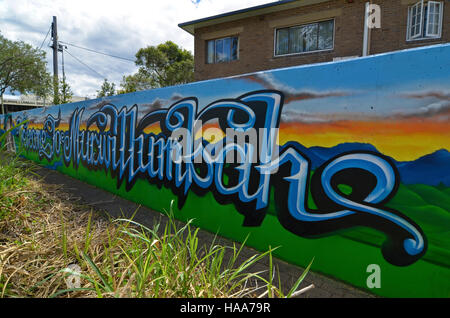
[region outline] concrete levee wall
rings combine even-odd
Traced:
[[[12,114],[13,125],[19,125],[12,133],[18,153],[22,156],[158,211],[167,210],[174,200],[174,216],[181,220],[194,219],[194,224],[209,231],[241,242],[248,237],[247,244],[261,250],[279,246],[274,255],[291,263],[305,267],[314,256],[313,270],[382,296],[395,297],[449,297],[450,265],[450,128],[450,44],[389,53],[346,61],[288,68],[127,94],[27,111]]]

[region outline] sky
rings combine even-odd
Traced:
[[[450,61],[441,59],[450,52],[450,45],[433,48],[420,48],[412,50],[338,62],[299,66],[194,83],[79,102],[61,108],[57,106],[29,111],[26,115],[31,127],[42,129],[46,113],[62,119],[59,129],[67,130],[74,111],[78,107],[84,108],[83,118],[87,119],[103,105],[111,104],[117,107],[138,105],[138,121],[151,112],[170,107],[184,98],[196,96],[197,114],[215,102],[227,98],[238,98],[244,94],[262,90],[281,91],[284,97],[279,127],[279,145],[294,141],[306,147],[333,147],[342,143],[361,143],[370,144],[382,153],[398,161],[412,161],[442,149],[450,149],[450,77],[441,70],[449,68]],[[145,132],[157,134],[162,131],[158,124],[146,127]],[[218,128],[217,119],[204,122],[207,128]],[[415,62],[412,68],[410,60]],[[435,59],[428,59],[435,54]]]
[[[157,45],[169,40],[194,53],[194,37],[177,26],[181,23],[262,4],[273,2],[274,0],[131,0],[124,1],[108,0],[79,0],[75,1],[63,0],[0,0],[0,34],[11,40],[21,40],[36,47],[42,47],[47,54],[48,70],[53,75],[52,53],[50,45],[50,34],[45,38],[51,24],[53,15],[57,17],[58,35],[60,41],[101,52],[133,60],[136,53],[140,48]],[[123,76],[132,74],[138,70],[133,62],[93,53],[67,44],[68,53],[64,52],[64,65],[67,81],[76,96],[95,98],[105,78],[119,86]],[[59,57],[59,74],[62,74],[61,67],[62,57],[60,52]]]

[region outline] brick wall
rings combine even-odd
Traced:
[[[195,80],[203,80],[283,67],[322,62],[332,61],[334,57],[357,56],[362,55],[365,0],[354,0],[352,4],[345,0],[335,0],[324,3],[253,17],[202,28],[195,29]],[[442,38],[436,40],[406,41],[407,13],[407,7],[419,0],[375,0],[371,2],[381,6],[381,29],[372,29],[370,39],[370,53],[375,54],[384,52],[440,43],[449,42],[450,38],[450,3],[445,0]],[[333,50],[307,53],[281,57],[274,57],[274,36],[276,27],[281,27],[324,20],[331,18],[335,18],[335,37]],[[233,35],[239,35],[239,60],[214,64],[206,64],[206,40]]]

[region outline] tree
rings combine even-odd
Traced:
[[[138,73],[138,78],[145,78],[148,83],[149,87],[154,88],[183,84],[193,81],[194,67],[194,61],[193,56],[190,51],[183,49],[171,41],[168,41],[157,46],[149,46],[145,48],[141,48],[136,54],[136,65],[140,67]]]
[[[120,84],[121,88],[117,92],[117,94],[121,94],[133,92],[138,91],[145,90],[153,88],[151,81],[147,76],[147,75],[140,71],[136,73],[131,75],[125,76],[123,76],[122,81]]]
[[[23,94],[30,93],[43,97],[47,94],[50,88],[51,77],[46,68],[45,52],[30,45],[22,41],[11,41],[4,37],[0,33],[0,94],[2,113],[5,114],[6,110],[3,101],[3,96],[7,88],[13,93],[17,91]]]
[[[53,80],[52,76],[49,75],[42,79],[41,85],[36,88],[34,93],[38,96],[42,98],[44,102],[44,106],[46,106],[46,102],[49,101],[53,100],[54,96],[53,85]]]
[[[65,79],[65,77],[62,77],[64,78],[60,81],[59,90],[59,103],[62,104],[68,103],[72,102],[73,93],[69,85]]]
[[[104,81],[102,85],[100,90],[97,90],[97,98],[108,96],[112,96],[115,95],[115,84],[113,83],[109,83],[107,79],[104,79]]]

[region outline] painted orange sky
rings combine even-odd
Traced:
[[[349,121],[338,121],[326,123],[281,123],[279,131],[279,144],[282,145],[290,141],[296,141],[306,147],[318,146],[325,147],[332,147],[341,143],[350,142],[369,143],[376,147],[380,152],[399,161],[411,161],[440,149],[450,149],[450,122],[437,117],[428,119],[416,118],[389,120]],[[212,134],[217,141],[222,135],[215,124],[208,124],[203,126],[204,138],[210,141]]]
[[[339,121],[324,123],[280,123],[279,144],[282,145],[289,141],[295,141],[306,147],[318,146],[325,147],[332,147],[345,142],[351,142],[368,143],[374,146],[382,153],[399,161],[411,161],[440,149],[450,149],[450,121],[412,118],[408,119],[359,121]],[[223,137],[216,124],[207,124],[203,126],[204,138],[210,142],[213,135],[216,141]],[[146,128],[144,133],[160,133],[159,125],[155,124]],[[59,129],[68,130],[68,124],[61,124]],[[40,125],[30,124],[30,128],[41,129]],[[81,129],[86,128],[82,125]],[[199,133],[196,138],[200,137]]]
[[[369,143],[376,147],[380,152],[393,158],[399,161],[411,161],[440,149],[450,149],[450,123],[447,121],[441,122],[428,120],[410,119],[412,120],[378,121],[341,121],[329,123],[316,123],[312,124],[298,123],[281,123],[280,128],[279,144],[283,144],[289,141],[296,141],[307,147],[316,146],[331,147],[344,142],[352,142]]]

